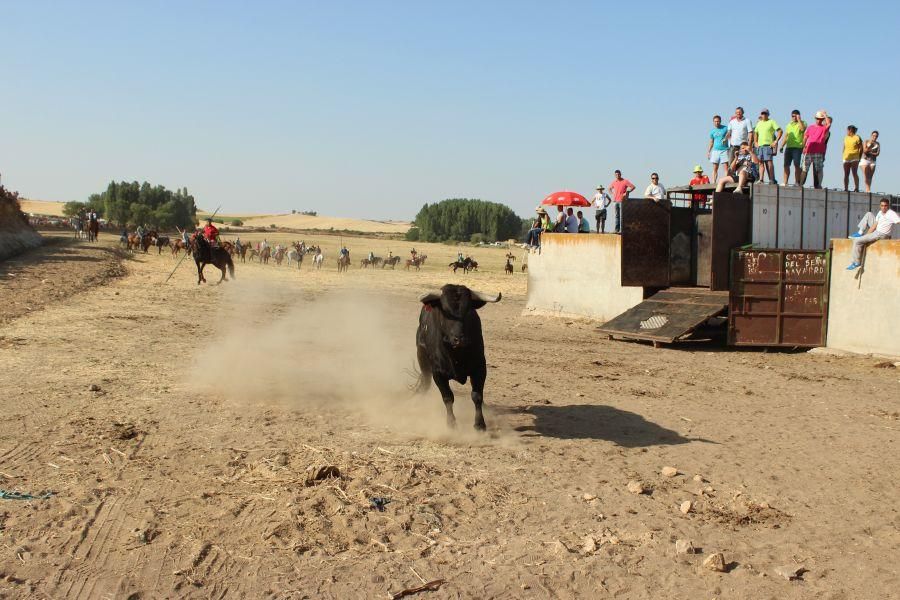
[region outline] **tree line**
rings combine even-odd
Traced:
[[[196,223],[196,208],[194,197],[188,193],[187,188],[180,188],[173,191],[159,185],[154,186],[147,182],[110,182],[106,190],[100,193],[90,195],[87,202],[72,201],[65,204],[63,211],[68,216],[74,216],[93,209],[98,215],[119,226],[136,227],[141,225],[164,229],[183,228],[193,228]]]
[[[425,204],[415,217],[414,225],[407,234],[407,239],[413,241],[419,240],[429,242],[460,241],[494,241],[520,237],[529,224],[519,217],[508,207],[502,204],[475,199],[446,199],[434,204]]]

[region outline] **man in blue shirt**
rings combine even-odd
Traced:
[[[709,143],[707,155],[713,167],[713,183],[716,183],[718,177],[719,165],[723,165],[723,175],[727,175],[728,162],[728,143],[726,139],[728,128],[721,124],[721,118],[718,114],[713,117],[713,127],[709,134]]]

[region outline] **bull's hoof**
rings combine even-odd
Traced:
[[[483,422],[476,422],[474,426],[474,428],[478,431],[486,431],[486,426],[485,422],[481,421]]]

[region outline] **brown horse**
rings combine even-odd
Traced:
[[[338,266],[338,272],[344,272],[348,270],[351,262],[350,258],[349,253],[340,256],[337,262]]]
[[[252,260],[254,250],[251,249],[249,244],[245,244],[241,246],[239,254],[241,262],[246,262],[246,258],[248,251],[251,251],[251,258]]]
[[[173,258],[177,258],[177,257],[181,250],[189,251],[189,250],[182,239],[176,239],[176,241],[171,245],[171,249]]]
[[[88,240],[93,242],[98,240],[99,232],[99,222],[95,220],[89,220],[87,226]]]
[[[271,256],[271,248],[266,246],[260,253],[260,263],[267,264]]]

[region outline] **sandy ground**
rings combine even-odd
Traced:
[[[888,598],[898,586],[898,451],[900,374],[870,358],[841,358],[803,353],[728,351],[700,345],[665,349],[601,339],[590,323],[521,316],[527,278],[502,274],[503,250],[477,250],[482,272],[452,276],[445,267],[455,248],[418,244],[431,257],[422,272],[354,269],[339,276],[330,257],[323,271],[238,263],[236,281],[197,287],[193,265],[184,264],[168,284],[162,283],[175,262],[170,256],[138,255],[121,260],[128,275],[112,278],[109,250],[63,244],[41,249],[4,268],[0,291],[3,304],[22,292],[37,309],[9,313],[0,328],[0,486],[5,490],[54,493],[48,500],[0,500],[0,595],[11,598],[380,598],[439,578],[446,583],[421,598]],[[481,310],[490,370],[485,394],[488,435],[470,431],[473,410],[463,387],[457,397],[458,431],[445,430],[439,396],[408,397],[419,292],[444,282],[463,282],[505,298]],[[381,252],[389,241],[353,240],[354,264],[370,246]],[[713,572],[700,565],[712,553],[723,552],[727,572]],[[785,564],[804,569],[800,580],[788,581],[774,571]],[[100,278],[85,289],[66,282],[57,265],[78,279]],[[676,555],[675,540],[690,540],[700,553]],[[371,509],[371,497],[390,498],[384,512]],[[629,481],[642,482],[647,493],[630,493]],[[660,475],[666,465],[678,469],[674,477]],[[54,283],[24,285],[37,277]]]

